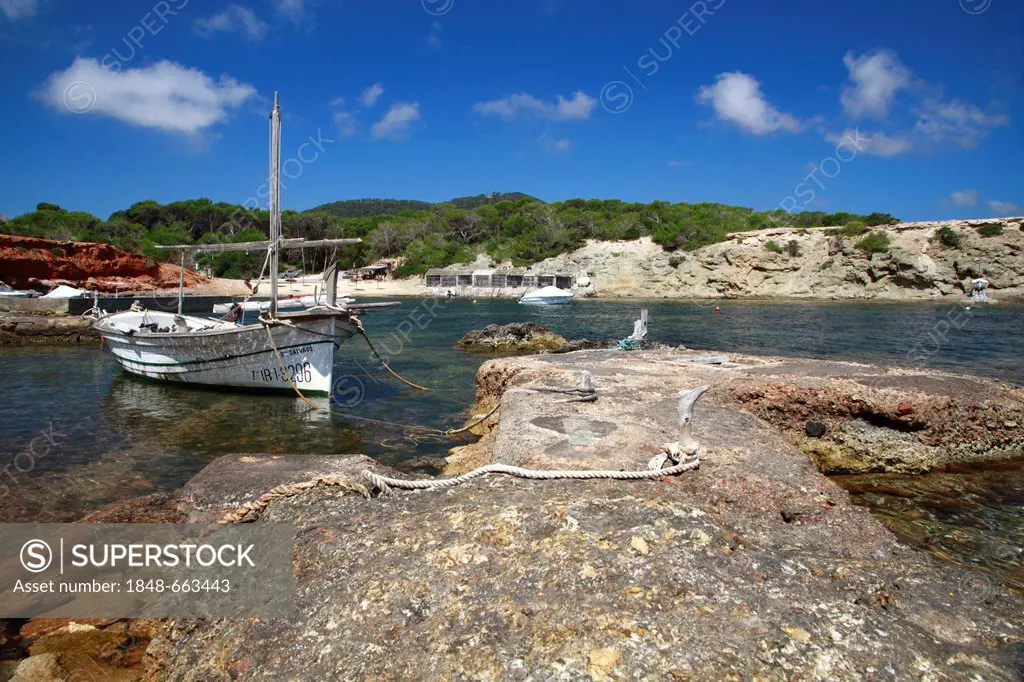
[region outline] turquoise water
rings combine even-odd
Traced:
[[[1003,304],[966,310],[952,305],[718,301],[722,312],[712,312],[713,302],[576,301],[569,306],[528,307],[504,300],[425,300],[405,298],[402,307],[365,316],[364,323],[377,346],[399,373],[432,389],[424,394],[398,383],[377,366],[361,339],[350,340],[336,356],[336,396],[318,401],[323,409],[312,412],[294,398],[217,392],[149,383],[122,374],[108,353],[98,348],[0,348],[0,470],[0,520],[70,520],[106,502],[179,487],[213,458],[228,453],[364,453],[401,468],[426,469],[457,442],[440,438],[410,437],[405,429],[352,419],[358,417],[445,429],[463,424],[474,397],[474,374],[484,358],[456,350],[453,345],[465,332],[492,323],[534,320],[569,338],[623,338],[642,307],[650,308],[650,339],[670,344],[719,351],[803,356],[933,367],[985,375],[1024,385],[1024,306]],[[1020,519],[1020,497],[978,494],[965,519],[1007,524],[1008,512]],[[1020,487],[1019,472],[976,484],[987,490]],[[878,498],[858,491],[854,500],[879,510]],[[920,505],[901,503],[920,511],[929,503],[923,496]]]

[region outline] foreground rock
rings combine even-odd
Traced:
[[[890,374],[867,366],[754,358],[710,358],[693,353],[579,353],[490,360],[478,373],[479,408],[501,401],[500,419],[481,442],[492,461],[546,468],[639,469],[676,436],[675,393],[703,383],[712,387],[695,409],[695,433],[703,448],[700,470],[656,482],[540,482],[498,477],[478,480],[444,492],[402,493],[370,500],[338,488],[321,487],[270,504],[260,522],[295,524],[298,620],[178,622],[153,644],[166,658],[151,674],[172,679],[682,679],[1017,679],[1024,670],[1024,602],[1002,589],[975,591],[970,572],[935,562],[904,546],[819,472],[788,434],[746,410],[738,393],[760,383],[803,383],[839,373],[856,382]],[[222,511],[225,495],[239,502],[274,482],[274,462],[232,460],[194,480],[190,515],[200,519]],[[600,398],[594,403],[569,402],[534,388],[574,386],[582,369],[592,372]],[[1007,403],[1021,391],[977,380]],[[367,466],[362,460],[317,463],[335,472]],[[231,479],[246,470],[261,474],[260,487],[251,477],[232,493]],[[917,387],[922,393],[941,394],[950,387],[941,381]],[[285,477],[297,476],[296,466],[285,466]]]

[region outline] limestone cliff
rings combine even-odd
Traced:
[[[775,228],[731,234],[728,240],[690,252],[665,250],[647,238],[626,242],[592,242],[575,251],[536,264],[530,269],[537,271],[575,272],[590,280],[582,292],[604,297],[707,298],[730,297],[925,300],[947,297],[960,300],[970,288],[970,279],[984,274],[991,282],[993,299],[1024,296],[1024,218],[1015,218],[906,223],[873,229],[887,233],[890,245],[886,252],[870,254],[855,246],[860,237],[845,238],[834,228]],[[938,234],[946,226],[959,236],[960,246],[953,248],[943,245]],[[1003,234],[985,237],[979,232],[985,225],[1001,225]],[[799,255],[789,255],[784,248],[793,241]],[[783,248],[781,254],[765,247],[770,241]]]

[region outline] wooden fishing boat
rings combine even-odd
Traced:
[[[333,354],[338,347],[360,331],[360,324],[353,311],[336,298],[336,279],[326,300],[295,312],[280,312],[278,292],[278,264],[281,250],[360,243],[360,239],[307,240],[282,238],[280,198],[280,140],[281,118],[278,94],[275,93],[271,124],[270,195],[270,240],[263,242],[169,246],[182,252],[182,274],[185,252],[267,250],[271,288],[269,305],[252,325],[183,315],[183,273],[179,283],[178,313],[139,309],[111,314],[100,313],[94,324],[120,366],[129,373],[163,381],[211,386],[284,391],[323,396],[329,395],[332,388]]]

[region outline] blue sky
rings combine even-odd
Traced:
[[[14,217],[43,200],[105,216],[144,198],[163,202],[203,196],[234,203],[266,201],[257,190],[267,173],[267,116],[274,89],[281,91],[283,113],[284,207],[299,210],[345,198],[382,197],[436,200],[494,191],[522,191],[549,201],[578,197],[721,202],[763,209],[888,211],[908,221],[1024,213],[1024,136],[1019,119],[1024,90],[1024,3],[1008,0],[791,0],[780,4],[751,0],[634,0],[334,0],[144,1],[0,0],[0,51],[5,105],[0,111],[4,163],[0,165],[0,213]]]

